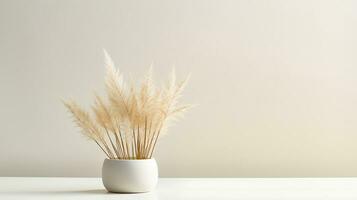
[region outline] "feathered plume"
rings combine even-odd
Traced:
[[[158,88],[153,84],[152,65],[140,86],[137,90],[133,84],[126,85],[122,74],[115,68],[114,63],[108,53],[104,49],[105,63],[107,71],[105,82],[108,101],[104,100],[96,94],[94,104],[92,108],[94,118],[73,101],[64,101],[64,104],[73,116],[75,122],[85,136],[96,142],[109,159],[147,159],[151,158],[157,142],[158,138],[164,133],[168,123],[180,116],[191,106],[187,105],[179,105],[178,102],[187,83],[188,78],[176,84],[175,70],[172,71],[169,83],[166,88]]]

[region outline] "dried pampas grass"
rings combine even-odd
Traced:
[[[126,85],[122,74],[115,68],[112,60],[106,51],[104,51],[107,71],[105,81],[107,100],[96,94],[91,114],[83,109],[73,101],[64,101],[64,104],[73,116],[77,126],[81,128],[83,135],[94,141],[106,155],[109,159],[150,159],[154,151],[158,139],[165,131],[168,123],[184,113],[190,106],[186,105],[179,105],[178,101],[189,78],[177,83],[174,70],[171,75],[170,81],[167,87],[159,88],[154,85],[152,78],[152,66],[138,89],[134,84]]]

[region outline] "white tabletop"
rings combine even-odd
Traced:
[[[194,199],[203,199],[208,200],[212,199],[219,200],[229,199],[256,200],[273,200],[271,199],[298,200],[307,199],[320,200],[339,199],[337,200],[352,199],[357,199],[357,178],[231,178],[227,179],[217,178],[196,179],[192,178],[179,179],[173,178],[168,178],[160,179],[156,190],[148,193],[134,194],[119,194],[107,193],[104,188],[100,178],[24,178],[2,177],[0,180],[0,200],[23,199],[71,199],[82,200],[95,199],[99,200],[104,199],[108,200],[113,199],[118,199],[129,200],[136,199],[140,200],[153,199],[170,200],[183,199],[187,200]]]

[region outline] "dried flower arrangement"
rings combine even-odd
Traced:
[[[189,108],[189,105],[179,105],[178,100],[187,82],[188,78],[176,84],[176,77],[173,70],[168,86],[159,88],[154,85],[152,79],[152,69],[150,69],[144,80],[138,88],[132,83],[126,86],[122,74],[115,68],[112,60],[106,51],[104,51],[107,71],[105,82],[107,97],[107,101],[103,100],[99,95],[95,95],[95,101],[92,107],[93,114],[91,114],[83,109],[74,101],[63,101],[65,105],[73,116],[75,122],[81,129],[83,134],[96,143],[106,155],[110,159],[149,159],[152,157],[158,138],[165,132],[168,122],[174,120]]]

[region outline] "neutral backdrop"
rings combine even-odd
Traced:
[[[169,134],[159,142],[155,154],[162,177],[256,177],[357,176],[357,1],[317,0],[228,1],[224,0],[131,1],[51,0],[0,0],[0,176],[100,176],[101,167],[104,156],[94,143],[81,136],[61,102],[60,98],[73,98],[89,108],[92,102],[94,90],[103,92],[104,66],[102,48],[106,48],[127,78],[136,80],[144,75],[150,64],[154,63],[155,76],[158,82],[165,81],[173,65],[181,79],[190,72],[192,77],[182,100],[186,103],[198,104],[185,117],[169,130]]]

